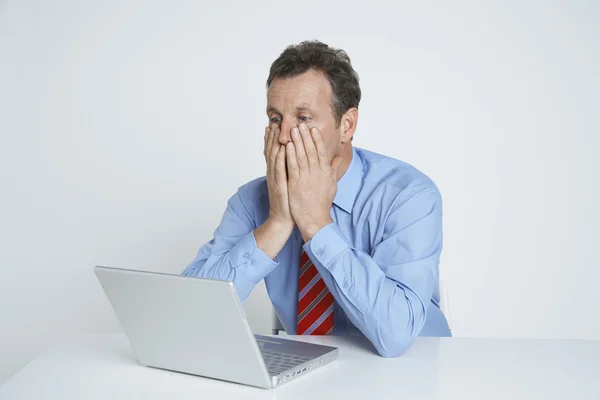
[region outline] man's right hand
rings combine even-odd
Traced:
[[[275,224],[279,226],[283,229],[293,230],[295,224],[291,214],[289,203],[286,164],[286,154],[285,147],[279,143],[279,138],[280,128],[277,124],[272,124],[265,129],[264,144],[264,152],[267,170],[266,175],[270,204],[269,215],[269,219]]]
[[[285,147],[279,143],[279,127],[275,124],[266,128],[264,140],[264,152],[267,168],[267,182],[270,206],[269,212],[269,216],[265,222],[253,231],[258,248],[274,260],[286,243],[293,231],[295,223],[292,217],[289,204],[287,180]]]

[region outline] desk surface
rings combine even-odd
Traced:
[[[357,398],[382,399],[561,399],[600,399],[600,341],[570,340],[484,339],[458,338],[419,338],[405,355],[394,359],[385,359],[378,356],[368,341],[358,338],[336,337],[290,337],[307,341],[340,347],[340,356],[337,361],[276,389],[266,390],[141,366],[137,362],[124,335],[90,335],[76,338],[53,347],[35,359],[0,388],[0,399],[202,399],[206,398],[265,399],[353,399]]]

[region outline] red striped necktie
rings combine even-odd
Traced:
[[[326,286],[318,271],[310,259],[305,251],[301,251],[298,292],[297,335],[333,335],[334,319],[333,308],[334,300],[332,294]]]

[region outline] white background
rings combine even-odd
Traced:
[[[262,137],[266,123],[264,86],[270,64],[287,45],[314,38],[347,50],[360,77],[363,96],[355,145],[410,162],[433,178],[444,196],[445,247],[440,268],[450,293],[453,332],[457,336],[600,338],[600,269],[596,249],[600,244],[598,137],[600,133],[600,6],[594,1],[415,2],[411,1],[322,3],[270,1],[204,4],[199,1],[51,1],[0,0],[0,382],[4,381],[48,345],[71,334],[119,331],[118,323],[92,271],[95,264],[180,273],[217,226],[228,199],[240,185],[263,174]],[[268,301],[263,291],[255,291],[247,306],[253,327],[259,331],[269,330]]]

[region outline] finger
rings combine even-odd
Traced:
[[[287,179],[287,175],[285,169],[285,159],[286,153],[285,146],[280,145],[278,152],[276,156],[275,175],[275,179],[278,185],[285,185]]]
[[[279,151],[280,147],[280,143],[278,142],[279,132],[280,131],[279,126],[275,125],[272,127],[273,131],[271,138],[270,137],[271,143],[271,157],[273,164],[275,163],[277,154]]]
[[[315,144],[318,160],[320,167],[328,167],[330,164],[327,149],[323,140],[322,136],[320,132],[317,128],[311,128],[311,134],[312,138]]]
[[[274,124],[273,125],[273,134],[271,138],[272,143],[271,144],[271,145],[274,149],[275,153],[279,152],[279,148],[280,144],[278,140],[279,138],[280,127],[278,125]]]
[[[275,162],[277,153],[278,153],[280,144],[278,142],[279,131],[279,127],[275,125],[275,126],[272,127],[271,137],[269,138],[270,142],[269,147],[270,145],[270,158],[273,163]]]
[[[272,136],[271,135],[273,134],[274,124],[270,124],[266,129],[266,134],[264,152],[265,157],[268,161],[270,153],[271,153]]]
[[[303,142],[302,137],[298,128],[294,127],[292,130],[292,138],[294,145],[298,167],[299,170],[309,170],[309,167],[305,150]]]
[[[299,179],[299,169],[297,161],[297,157],[294,142],[289,142],[286,147],[286,156],[288,171],[289,179],[296,181]]]
[[[316,148],[310,133],[310,131],[307,125],[302,122],[299,126],[306,155],[310,168],[314,168],[318,167],[318,158]]]
[[[270,129],[270,125],[265,128],[264,140],[263,149],[263,154],[266,158],[267,152],[267,140],[269,136]]]
[[[276,138],[278,134],[278,127],[274,125],[271,129],[269,148],[268,159],[268,169],[272,175],[272,177],[275,172],[277,154],[279,150],[279,145],[275,145],[274,141],[275,142],[274,138]]]

